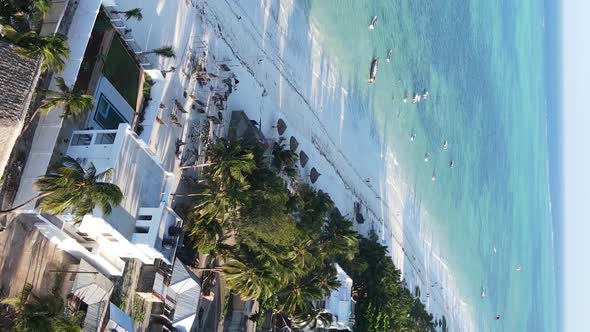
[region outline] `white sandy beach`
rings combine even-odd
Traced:
[[[178,50],[176,59],[161,61],[158,65],[162,70],[172,66],[181,69],[185,60],[184,50],[206,43],[211,62],[228,64],[240,82],[228,101],[228,110],[243,110],[252,119],[258,121],[264,134],[270,138],[277,138],[276,123],[280,117],[287,123],[286,138],[295,137],[299,143],[298,152],[302,150],[309,156],[309,164],[299,172],[305,178],[313,166],[322,174],[314,187],[328,192],[342,213],[352,218],[354,201],[361,201],[366,221],[363,225],[355,223],[356,229],[364,235],[375,229],[383,244],[388,247],[395,265],[401,269],[409,290],[420,286],[422,299],[436,319],[445,315],[451,331],[474,331],[475,327],[469,307],[463,305],[452,277],[437,249],[435,234],[420,222],[408,222],[408,220],[421,220],[425,210],[420,203],[420,199],[405,182],[396,161],[395,151],[384,145],[374,132],[368,116],[360,117],[349,112],[354,88],[341,80],[338,70],[322,52],[321,36],[303,9],[298,7],[296,0],[149,0],[150,5],[145,5],[145,0],[118,0],[117,4],[120,9],[144,7],[144,21],[129,23],[140,46],[149,49],[171,44]],[[175,138],[185,138],[189,130],[167,126],[155,126],[150,145],[161,156],[169,156],[168,149],[174,149]],[[162,91],[165,100],[173,100],[190,88],[180,69],[168,76]],[[168,166],[178,169],[178,163],[173,160],[165,160]]]

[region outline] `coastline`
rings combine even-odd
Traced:
[[[295,136],[299,143],[298,152],[302,150],[311,158],[307,166],[299,171],[304,178],[313,166],[322,174],[314,187],[328,192],[344,215],[353,216],[353,202],[362,201],[366,222],[361,225],[355,222],[355,228],[364,236],[373,228],[388,249],[396,266],[400,269],[409,289],[420,287],[423,301],[431,313],[438,319],[444,315],[451,330],[475,330],[476,325],[468,306],[462,301],[458,288],[432,240],[433,235],[419,222],[427,213],[420,203],[420,199],[404,181],[393,150],[377,141],[370,146],[361,145],[370,138],[369,129],[371,125],[360,119],[349,119],[346,109],[348,91],[337,78],[337,71],[330,66],[314,36],[319,32],[312,27],[299,41],[308,38],[308,51],[298,50],[305,56],[293,57],[286,48],[289,25],[305,19],[305,15],[292,1],[289,6],[281,4],[273,9],[269,4],[265,7],[244,8],[231,1],[217,1],[198,4],[202,20],[217,36],[205,35],[211,52],[224,62],[232,64],[232,69],[241,82],[228,101],[231,110],[244,110],[249,117],[258,121],[264,134],[271,139],[279,136],[274,126],[280,117],[288,124],[284,137]],[[345,129],[345,124],[357,120],[366,131],[350,132]],[[348,157],[361,159],[368,167],[359,170]],[[342,144],[344,130],[349,139],[361,143],[356,146]],[[425,289],[437,289],[427,298]],[[263,32],[256,28],[263,27]]]

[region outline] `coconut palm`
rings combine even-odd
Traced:
[[[55,80],[59,91],[48,91],[46,92],[48,96],[43,99],[40,106],[33,112],[28,122],[24,127],[22,131],[26,131],[33,120],[38,114],[47,115],[53,108],[62,107],[63,111],[61,115],[62,118],[67,119],[76,118],[93,108],[93,96],[82,93],[79,89],[73,88],[69,88],[61,77],[56,77]]]
[[[225,240],[223,228],[221,224],[217,220],[206,218],[198,218],[193,218],[184,226],[187,232],[187,235],[193,244],[194,247],[202,253],[206,253],[217,248],[222,241]]]
[[[320,245],[322,252],[328,253],[330,257],[333,261],[352,260],[358,251],[358,233],[354,231],[352,222],[343,217],[335,208],[330,215],[321,232]]]
[[[93,97],[90,95],[84,94],[78,89],[68,87],[62,77],[57,77],[55,78],[59,91],[48,91],[49,97],[47,97],[42,101],[40,106],[37,111],[42,114],[46,114],[56,107],[63,107],[63,112],[61,116],[64,118],[73,118],[78,117],[92,108],[93,104]]]
[[[51,9],[51,3],[47,0],[33,0],[33,2],[31,5],[33,9],[39,13],[44,16],[48,13],[49,13],[49,9]]]
[[[331,267],[317,268],[309,271],[304,275],[293,280],[280,290],[277,295],[278,301],[277,311],[282,312],[286,312],[292,315],[298,313],[303,313],[313,311],[313,301],[321,300],[325,297],[334,289],[338,288],[340,284],[336,276],[335,268]]]
[[[214,185],[218,186],[220,191],[225,191],[229,192],[238,191],[247,191],[250,187],[247,177],[253,172],[256,167],[256,163],[254,159],[254,154],[250,151],[242,146],[241,141],[231,140],[221,138],[214,144],[209,146],[208,154],[211,164],[206,168],[206,173]]]
[[[230,259],[223,265],[223,276],[227,284],[227,287],[243,299],[252,299],[264,301],[268,299],[274,295],[279,285],[277,274],[268,265],[261,262],[250,262],[246,264],[237,259]]]
[[[155,54],[168,58],[174,58],[176,57],[173,46],[162,46],[164,47],[157,48],[147,52],[142,53],[145,54]]]
[[[135,8],[125,11],[112,11],[112,13],[123,14],[125,14],[124,15],[127,21],[128,20],[132,18],[136,19],[139,21],[141,21],[143,17],[141,8]]]
[[[332,314],[328,312],[323,309],[312,309],[311,311],[303,313],[298,313],[294,314],[291,320],[294,327],[301,329],[312,330],[319,328],[326,328],[330,326],[332,322],[333,318]]]
[[[36,200],[43,199],[39,206],[39,210],[53,214],[62,214],[70,209],[75,222],[80,222],[85,215],[91,213],[96,206],[100,207],[105,215],[110,214],[113,208],[117,206],[121,203],[123,195],[119,187],[115,184],[99,181],[102,177],[107,177],[113,172],[110,169],[102,173],[96,174],[96,168],[91,164],[85,171],[75,159],[69,157],[65,157],[62,162],[61,166],[53,172],[38,179],[35,184],[40,193],[26,202],[7,210],[0,211],[1,215],[18,209]]]
[[[279,141],[274,143],[272,152],[273,158],[271,164],[280,172],[284,171],[287,175],[292,176],[296,175],[296,163],[298,159],[298,155],[294,152],[287,148],[285,142],[284,144],[285,139],[284,137],[280,137]]]
[[[0,303],[10,306],[14,313],[12,331],[51,331],[60,332],[81,331],[79,323],[80,316],[76,315],[71,317],[65,315],[64,310],[64,303],[59,294],[53,294],[39,297],[31,293],[32,286],[28,284],[23,291],[20,296],[7,298],[3,299]]]
[[[29,57],[39,57],[43,60],[41,65],[43,71],[50,69],[56,72],[62,71],[65,66],[65,61],[70,55],[70,50],[67,42],[67,38],[63,35],[59,34],[44,36],[38,35],[35,31],[31,31],[22,33],[18,31],[13,27],[7,24],[0,24],[0,37],[8,40],[18,47],[17,52]]]

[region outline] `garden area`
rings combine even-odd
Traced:
[[[134,57],[129,52],[117,34],[115,35],[110,48],[104,60],[103,74],[107,78],[134,110],[137,102],[140,80],[140,69],[138,64]]]
[[[203,181],[193,188],[194,194],[201,198],[195,201],[186,224],[189,241],[198,251],[215,257],[208,269],[219,272],[231,292],[245,300],[256,300],[261,310],[250,317],[260,327],[265,319],[275,328],[311,328],[330,325],[332,315],[316,305],[339,286],[334,263],[340,264],[353,280],[353,298],[357,301],[354,330],[363,331],[434,331],[436,323],[420,301],[404,288],[399,273],[388,256],[386,248],[379,244],[374,236],[363,238],[353,228],[352,222],[341,215],[328,194],[314,189],[296,177],[297,155],[284,146],[281,140],[274,144],[271,157],[266,157],[265,148],[256,142],[240,140],[228,140],[222,138],[208,147]]]

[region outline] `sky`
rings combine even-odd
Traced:
[[[590,0],[562,0],[562,62],[561,66],[562,80],[562,138],[563,228],[563,301],[564,305],[563,312],[564,331],[588,331],[590,289],[590,143]]]

